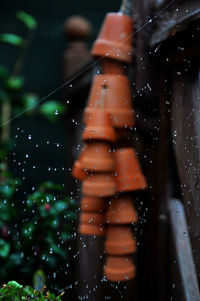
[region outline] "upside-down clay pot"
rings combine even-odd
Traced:
[[[74,161],[74,163],[72,169],[72,176],[76,179],[80,181],[82,181],[86,178],[87,174],[87,172],[84,168],[82,164],[82,159],[84,151],[86,151],[87,147],[87,145],[85,144],[82,149],[81,153],[78,159]]]
[[[82,164],[85,170],[99,172],[113,172],[114,170],[114,158],[112,150],[109,144],[104,142],[97,142],[95,141],[91,143],[88,143],[87,148],[82,158]]]
[[[104,274],[107,279],[108,280],[112,282],[121,281],[127,281],[131,279],[135,278],[136,274],[136,270],[135,266],[132,261],[131,257],[127,256],[108,256],[106,260],[106,263],[104,269]]]
[[[83,132],[82,137],[83,141],[99,140],[104,141],[115,142],[116,140],[116,136],[109,113],[104,110],[97,107],[96,107],[87,118],[86,126]]]
[[[95,57],[101,57],[105,56],[117,60],[130,63],[132,60],[133,52],[132,41],[133,25],[131,17],[124,15],[120,13],[108,13],[106,16],[99,35],[92,48],[92,55]]]
[[[84,212],[96,212],[101,213],[105,211],[106,207],[106,202],[105,198],[96,197],[90,196],[84,196],[81,201],[81,210]]]
[[[103,60],[102,58],[101,64],[103,71],[104,74],[113,74],[117,75],[121,74],[123,75],[125,73],[126,67],[124,64],[118,61],[111,59],[104,58]]]
[[[126,195],[121,195],[116,198],[112,198],[110,199],[110,203],[107,208],[106,221],[109,224],[125,224],[136,223],[138,220],[137,214],[135,209],[133,205],[131,197],[130,197]]]
[[[105,235],[105,215],[104,213],[90,212],[82,212],[80,216],[79,233],[85,235]]]
[[[105,249],[107,253],[107,254],[114,255],[124,255],[128,254],[135,253],[137,249],[137,245],[135,240],[132,235],[132,233],[128,226],[109,226],[107,230],[107,235],[105,243]]]
[[[134,112],[132,106],[131,93],[130,89],[129,80],[127,76],[123,75],[105,74],[101,75],[96,75],[93,81],[93,84],[89,95],[88,102],[87,106],[84,111],[84,123],[88,124],[96,109],[96,108],[100,106],[100,102],[99,97],[102,90],[102,86],[106,87],[105,91],[104,100],[104,110],[109,113],[114,127],[119,128],[128,128],[134,126],[135,122]]]
[[[122,149],[117,149],[115,153],[114,152],[116,169],[115,175],[116,177],[117,188],[119,192],[131,191],[145,189],[147,188],[147,183],[145,178],[140,167],[139,161],[138,161],[135,150],[132,148],[120,148]]]
[[[83,235],[91,235],[104,236],[106,232],[105,230],[105,226],[101,224],[85,224],[83,223],[79,225],[79,233]]]
[[[99,174],[94,173],[87,176],[87,180],[86,178],[83,182],[82,188],[82,192],[84,195],[101,197],[114,196],[117,191],[117,187],[113,173],[97,173]]]

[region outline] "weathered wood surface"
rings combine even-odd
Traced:
[[[198,275],[200,275],[200,256],[199,252],[200,248],[200,218],[199,220],[200,212],[200,117],[200,75],[199,70],[194,70],[189,73],[182,73],[181,76],[178,70],[174,76],[174,80],[172,98],[171,102],[172,110],[171,125],[177,166],[181,184],[182,196],[184,203],[189,230],[193,253]]]
[[[169,199],[167,203],[168,207],[170,228],[170,233],[172,249],[172,255],[170,263],[171,275],[172,275],[171,292],[172,300],[176,301],[199,301],[200,297],[197,276],[195,266],[193,259],[192,251],[188,229],[188,225],[185,216],[184,207],[179,199]]]

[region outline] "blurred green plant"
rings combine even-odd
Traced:
[[[32,300],[43,301],[47,300],[52,301],[61,301],[61,296],[63,296],[64,292],[63,292],[58,296],[56,297],[54,293],[52,293],[49,291],[47,291],[45,285],[41,290],[37,291],[35,290],[30,286],[23,286],[17,282],[15,281],[9,281],[8,283],[3,285],[0,289],[0,300],[5,301],[13,301]]]
[[[37,27],[37,21],[29,14],[23,11],[18,11],[15,16],[26,26],[27,32],[26,36],[24,37],[11,33],[4,33],[0,34],[0,42],[8,43],[10,45],[19,47],[19,54],[11,72],[4,66],[0,65],[0,98],[1,114],[0,118],[1,128],[1,142],[3,142],[6,148],[8,142],[10,138],[10,120],[15,116],[22,113],[22,112],[28,114],[37,113],[41,114],[53,122],[58,120],[59,116],[65,113],[66,107],[65,105],[57,101],[53,100],[46,101],[44,104],[39,105],[39,97],[34,93],[24,93],[25,83],[25,77],[21,74],[24,65],[26,56],[29,49],[34,36],[35,31]]]
[[[46,182],[40,185],[40,187],[25,200],[21,205],[13,201],[15,192],[19,185],[19,181],[7,176],[5,183],[0,182],[0,238],[0,252],[1,264],[4,268],[0,270],[0,279],[8,279],[18,271],[25,276],[31,274],[39,268],[45,271],[45,274],[49,274],[53,275],[60,262],[63,264],[69,260],[67,249],[67,244],[71,243],[75,235],[75,224],[77,207],[75,201],[71,198],[59,196],[63,194],[63,186],[52,182]],[[35,283],[34,287],[38,286]]]
[[[24,23],[27,29],[27,36],[23,37],[10,33],[4,33],[0,35],[0,41],[20,48],[19,55],[11,73],[6,67],[0,65],[0,101],[1,113],[0,120],[1,124],[0,147],[0,252],[0,260],[2,268],[0,270],[0,279],[6,281],[10,279],[15,275],[22,275],[28,278],[34,278],[34,286],[38,287],[38,279],[41,278],[41,285],[45,280],[45,275],[54,275],[60,265],[66,263],[68,259],[67,244],[73,239],[74,227],[74,223],[76,216],[76,206],[73,198],[63,197],[63,186],[50,182],[46,182],[41,184],[36,191],[23,200],[17,200],[16,193],[20,186],[20,181],[13,178],[9,171],[7,160],[8,154],[11,148],[10,125],[10,120],[16,115],[22,112],[30,114],[35,113],[41,114],[53,122],[58,120],[58,116],[62,115],[65,111],[65,106],[56,100],[51,100],[39,105],[39,97],[34,93],[24,93],[25,79],[21,74],[24,64],[26,55],[31,43],[38,22],[30,15],[22,11],[18,11],[16,15],[18,19]],[[55,285],[57,279],[53,276]]]

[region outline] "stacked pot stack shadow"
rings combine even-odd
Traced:
[[[101,59],[103,74],[96,75],[94,78],[88,100],[87,106],[84,111],[84,120],[85,128],[83,132],[82,137],[84,144],[83,149],[78,160],[75,161],[72,173],[74,177],[82,181],[82,189],[83,197],[81,201],[81,210],[79,232],[85,235],[106,235],[105,242],[106,260],[104,268],[104,274],[109,281],[126,281],[135,277],[135,265],[132,260],[133,255],[137,249],[137,244],[132,232],[131,227],[138,219],[131,195],[133,191],[144,189],[148,186],[142,172],[134,148],[130,147],[127,138],[127,134],[135,125],[134,111],[132,107],[131,92],[129,80],[125,72],[127,63],[131,63],[133,55],[132,42],[131,36],[133,31],[132,18],[121,13],[109,13],[106,17],[99,35],[92,48],[92,55],[96,58]]]

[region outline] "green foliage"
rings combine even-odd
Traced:
[[[57,120],[59,116],[64,114],[66,110],[66,107],[64,105],[57,101],[52,100],[47,102],[46,102],[40,106],[40,110],[39,110],[42,115],[43,115],[51,121],[53,121],[53,122]]]
[[[48,291],[46,291],[46,287],[44,287],[40,290],[38,291],[34,290],[31,286],[25,286],[25,287],[21,285],[15,281],[9,281],[8,283],[3,285],[0,289],[0,300],[5,301],[13,301],[32,300],[43,301],[47,300],[54,301],[61,301],[61,296],[65,293],[63,292],[58,296],[56,298],[56,295]]]
[[[37,21],[29,14],[23,11],[19,11],[16,13],[16,17],[24,23],[28,28],[32,30],[36,28],[37,26]]]
[[[22,46],[24,42],[24,39],[21,37],[15,34],[9,33],[3,33],[5,34],[0,34],[0,40],[1,42],[5,42],[12,45],[17,46]]]
[[[25,275],[29,275],[39,267],[42,266],[45,274],[53,274],[56,268],[61,263],[67,262],[69,259],[67,249],[67,244],[73,240],[75,228],[75,221],[77,216],[76,212],[77,208],[75,201],[71,198],[59,196],[63,190],[63,186],[48,181],[41,184],[38,190],[29,195],[26,201],[21,206],[13,201],[15,192],[19,185],[18,181],[10,177],[2,184],[0,183],[0,214],[0,260],[4,268],[0,270],[0,278],[3,279],[14,274],[18,271]]]

